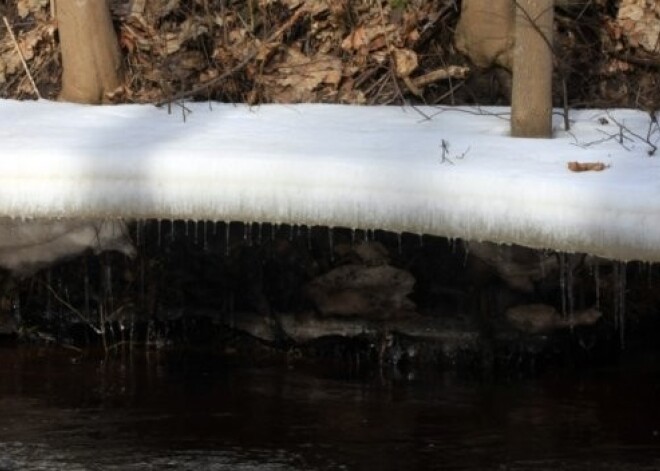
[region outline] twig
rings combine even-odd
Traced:
[[[223,80],[231,76],[248,65],[259,54],[260,50],[258,47],[246,56],[243,60],[233,67],[220,75],[201,84],[188,91],[183,91],[167,99],[156,103],[156,107],[161,107],[172,102],[181,100],[190,97],[207,90],[211,87],[215,86]],[[301,16],[307,12],[306,7],[301,7],[279,28],[262,44],[267,44],[274,41],[287,30],[292,27]]]
[[[454,162],[448,157],[449,151],[449,143],[444,139],[442,139],[441,144],[441,159],[440,163],[449,163],[450,165],[454,165]]]
[[[6,27],[14,44],[21,61],[24,69],[33,87],[33,89],[38,99],[43,99],[34,81],[22,52],[6,16],[3,16],[3,20]]]
[[[619,133],[622,138],[624,130],[634,137],[647,144],[651,148],[646,152],[650,156],[656,155],[655,154],[658,149],[658,146],[650,141],[650,137],[652,134],[651,130],[653,126],[653,120],[651,123],[647,137],[642,136],[636,133],[629,128],[624,125],[620,123],[607,111],[607,115],[611,121],[615,123],[619,128]]]
[[[464,79],[470,71],[469,67],[455,66],[449,66],[435,70],[414,78],[412,78],[412,82],[416,88],[422,88],[437,81],[455,78]]]
[[[451,165],[456,165],[449,157],[450,152],[449,147],[449,142],[442,138],[441,143],[441,159],[440,163],[448,163]],[[461,154],[455,157],[455,159],[462,160],[466,156],[470,149],[469,145],[466,150]]]
[[[45,286],[55,299],[67,308],[73,313],[77,315],[80,319],[99,335],[103,333],[102,329],[98,328],[77,309],[67,301],[61,297],[59,295],[48,283],[40,282],[43,286]]]

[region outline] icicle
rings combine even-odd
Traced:
[[[13,314],[16,324],[20,326],[22,322],[22,314],[21,309],[20,296],[17,294],[13,296],[12,301],[12,310]]]
[[[143,221],[141,220],[137,220],[136,223],[136,246],[138,246],[138,247],[142,245],[141,238],[142,240],[142,229]]]
[[[47,295],[45,313],[45,318],[50,320],[51,312],[51,299],[52,279],[52,272],[49,267],[46,272],[46,283],[48,288],[47,291]]]
[[[174,241],[176,237],[175,232],[175,221],[172,217],[172,219],[170,219],[170,236],[172,241]]]
[[[156,221],[157,227],[157,246],[159,247],[161,246],[162,230],[162,220],[160,219]]]
[[[621,348],[625,349],[625,333],[626,321],[625,317],[626,311],[626,301],[627,279],[627,266],[626,262],[619,262],[619,280],[617,284],[618,296],[618,300],[619,304],[617,309],[619,316],[619,328]]]
[[[89,269],[86,256],[83,260],[83,294],[84,298],[83,307],[83,314],[86,319],[90,319],[90,288]]]
[[[468,260],[469,256],[469,245],[468,243],[464,243],[463,245],[464,249],[464,261],[463,266],[466,267],[467,267]]]
[[[207,228],[207,221],[203,219],[202,223],[203,237],[203,249],[204,251],[208,251],[208,247]]]
[[[246,242],[247,242],[248,236],[248,225],[249,224],[245,223],[243,225],[244,230],[243,233],[243,241]]]
[[[213,222],[212,223],[212,236],[215,238],[217,235],[217,230],[219,222],[217,221]]]
[[[565,253],[561,252],[558,254],[559,262],[559,281],[561,296],[562,312],[562,316],[565,320],[567,313],[566,285],[566,257]]]
[[[398,254],[401,255],[402,255],[402,233],[397,233],[397,238]]]
[[[199,221],[195,220],[193,221],[194,227],[194,243],[195,245],[199,245]]]
[[[263,225],[260,221],[258,224],[257,240],[257,244],[260,245],[262,244],[262,239]]]
[[[186,219],[185,222],[185,230],[184,232],[186,239],[189,237],[189,223],[190,221]]]
[[[595,290],[596,298],[596,309],[600,311],[600,270],[598,262],[596,262],[593,273],[594,277]]]
[[[104,276],[104,288],[106,299],[108,303],[110,313],[114,311],[114,303],[112,285],[112,265],[106,261],[104,271],[105,271]]]
[[[312,226],[307,226],[307,247],[310,252],[312,249]]]
[[[613,299],[614,327],[617,332],[619,329],[619,317],[618,310],[619,304],[618,297],[619,291],[618,287],[619,275],[619,271],[618,262],[614,261],[612,264],[612,289]]]
[[[573,256],[568,254],[568,262],[566,265],[566,292],[568,308],[568,312],[571,329],[573,332],[573,321],[574,307],[573,286],[574,285],[573,278]]]
[[[250,221],[245,227],[245,234],[247,237],[247,245],[251,247],[252,245],[252,224]]]
[[[356,232],[355,228],[352,228],[351,231],[351,247],[354,246],[355,242],[355,232]]]
[[[288,239],[290,242],[293,241],[294,235],[294,225],[289,225],[289,232]]]
[[[333,232],[333,228],[329,226],[328,231],[328,238],[330,253],[330,261],[334,263],[334,251]]]
[[[230,222],[225,222],[225,255],[228,256],[230,255]]]

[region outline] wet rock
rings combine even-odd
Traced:
[[[550,333],[557,330],[579,326],[586,326],[595,324],[602,316],[602,313],[594,308],[591,308],[575,312],[571,315],[564,317],[553,307],[545,304],[527,304],[510,308],[505,312],[505,316],[509,323],[516,329],[524,333],[533,334],[537,334]]]
[[[551,275],[556,276],[558,265],[557,257],[548,255],[541,251],[520,246],[495,244],[490,242],[469,242],[468,247],[470,257],[475,257],[495,271],[500,278],[512,289],[527,293],[533,292],[535,284]]]
[[[389,263],[389,255],[385,246],[378,242],[362,242],[355,245],[352,250],[353,252],[361,261],[365,265],[371,266],[382,265]]]
[[[351,264],[338,267],[325,274],[318,277],[307,285],[305,291],[307,296],[314,304],[321,315],[326,316],[360,316],[372,319],[381,319],[396,316],[414,311],[415,307],[414,303],[408,299],[408,295],[412,292],[415,281],[414,277],[407,271],[387,265],[369,266]]]
[[[368,337],[374,339],[380,337],[386,338],[393,335],[400,335],[411,339],[412,344],[407,344],[406,349],[413,348],[414,341],[430,341],[440,345],[446,354],[461,351],[474,351],[478,348],[480,336],[476,330],[441,319],[418,316],[412,316],[380,322],[370,321],[355,317],[322,317],[310,312],[293,314],[289,313],[280,313],[279,318],[282,328],[288,337],[298,345],[325,337]],[[266,342],[273,342],[275,339],[270,319],[251,312],[236,313],[229,319],[220,320],[232,329],[240,330]]]
[[[119,220],[60,220],[48,219],[18,220],[3,217],[0,221],[0,266],[8,270],[15,276],[26,277],[55,262],[80,254],[89,249],[97,253],[105,251],[117,251],[133,257],[135,251],[124,222]]]
[[[12,335],[18,333],[18,326],[15,320],[11,314],[4,312],[0,312],[0,335]]]

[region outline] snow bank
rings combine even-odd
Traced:
[[[0,216],[32,218],[156,218],[285,223],[385,230],[507,243],[572,252],[585,252],[621,260],[660,261],[660,157],[649,157],[646,139],[650,119],[643,113],[629,110],[572,112],[573,128],[570,134],[559,130],[551,141],[508,138],[508,109],[361,107],[329,105],[276,105],[256,107],[210,104],[185,104],[191,111],[184,121],[181,108],[174,105],[172,113],[147,105],[96,107],[46,102],[0,101],[0,138],[3,146],[0,162]],[[601,172],[572,173],[567,168],[567,161],[601,162],[611,167]],[[660,140],[657,125],[651,135],[651,143]],[[448,151],[443,162],[443,140]],[[624,133],[614,120],[625,125]]]

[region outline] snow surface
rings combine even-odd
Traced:
[[[330,105],[273,105],[254,107],[202,103],[184,105],[192,111],[184,119],[179,105],[169,111],[146,104],[98,107],[48,102],[0,101],[0,216],[20,218],[152,218],[283,223],[386,230],[507,243],[572,252],[584,252],[620,260],[660,261],[660,156],[648,157],[645,139],[651,122],[647,114],[631,110],[601,111],[597,110],[571,111],[572,132],[561,131],[561,116],[557,116],[554,140],[515,139],[508,136],[508,109],[369,107]],[[571,173],[567,168],[567,161],[602,162],[612,167],[600,172]],[[442,161],[442,141],[448,143],[448,160]],[[625,125],[622,145],[618,140],[620,128],[613,119]],[[650,142],[660,141],[660,130],[654,127]]]

